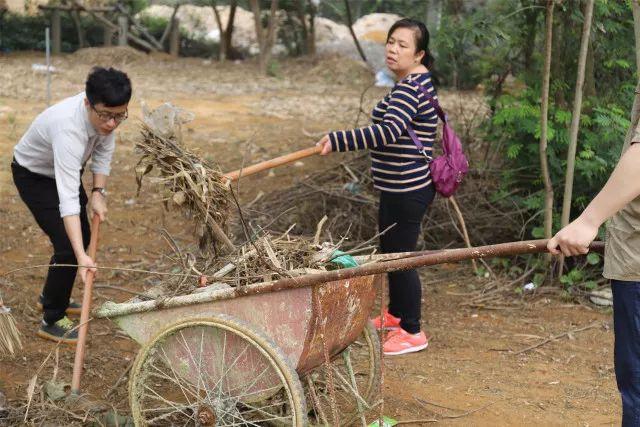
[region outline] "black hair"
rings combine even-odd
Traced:
[[[131,83],[129,77],[123,72],[113,68],[94,67],[88,75],[85,87],[85,93],[90,104],[94,106],[100,103],[107,107],[117,107],[128,103],[131,97],[132,91]]]
[[[395,30],[399,28],[407,28],[413,30],[416,44],[416,53],[422,50],[425,54],[421,62],[426,67],[427,67],[430,71],[435,60],[429,49],[430,34],[426,26],[423,22],[414,19],[404,18],[395,22],[388,31],[387,42]]]

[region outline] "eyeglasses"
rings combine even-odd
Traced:
[[[117,113],[115,114],[110,112],[97,110],[92,104],[91,107],[95,112],[101,121],[106,123],[113,119],[117,125],[128,118],[128,110],[126,110],[122,113]]]

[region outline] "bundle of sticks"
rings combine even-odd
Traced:
[[[181,140],[181,135],[177,128],[168,131],[154,127],[150,121],[142,124],[141,135],[135,146],[141,156],[136,167],[136,176],[139,193],[144,177],[155,169],[158,176],[151,178],[155,182],[160,183],[164,191],[163,199],[165,206],[178,208],[194,222],[201,250],[215,252],[222,246],[233,247],[224,231],[228,216],[230,196],[227,181],[217,165],[212,165],[186,149]]]
[[[180,271],[181,273],[161,282],[160,285],[148,292],[149,297],[177,296],[191,293],[213,282],[217,286],[222,285],[234,287],[275,280],[324,271],[337,269],[336,259],[347,254],[337,251],[341,243],[319,242],[319,232],[316,238],[312,239],[291,235],[291,228],[276,237],[265,231],[247,243],[237,248],[235,252],[220,256],[214,257],[179,247],[175,240],[165,233],[165,237],[171,246],[172,253],[166,256],[172,264],[157,267],[163,270]]]

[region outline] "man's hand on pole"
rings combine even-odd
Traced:
[[[97,192],[92,192],[91,199],[90,203],[92,212],[100,217],[100,222],[105,221],[106,218],[107,208],[106,198],[101,193],[96,191]]]
[[[96,271],[97,273],[96,265],[92,258],[85,253],[77,257],[77,264],[85,267],[79,267],[78,270],[82,280],[86,285],[87,273],[92,270],[95,278]]]

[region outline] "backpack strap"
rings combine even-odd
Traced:
[[[415,81],[411,83],[415,83],[419,91],[429,100],[437,114],[440,119],[446,124],[448,119],[439,102],[424,86],[419,83]]]
[[[415,83],[419,91],[429,100],[433,107],[438,117],[445,123],[447,123],[447,117],[440,105],[438,100],[434,98],[428,90],[418,82],[412,82]],[[420,153],[428,160],[429,162],[430,158],[427,154],[424,146],[421,142],[411,125],[407,123],[407,131],[410,137]]]

